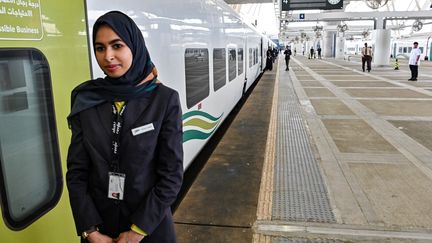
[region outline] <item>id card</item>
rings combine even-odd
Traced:
[[[109,183],[108,194],[108,198],[119,200],[123,200],[124,196],[124,189],[125,177],[126,175],[122,173],[119,173],[109,172]]]

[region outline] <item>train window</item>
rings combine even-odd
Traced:
[[[234,79],[236,78],[237,74],[236,75],[237,69],[236,65],[237,61],[236,54],[236,49],[234,48],[229,48],[228,51],[228,63],[229,81],[235,80]]]
[[[243,52],[243,48],[239,48],[238,51],[238,75],[241,75],[243,72],[243,59],[244,61]]]
[[[254,47],[253,52],[253,62],[252,62],[254,66],[256,63],[256,51]]]
[[[406,53],[410,53],[412,49],[412,47],[408,47],[408,52]]]
[[[256,63],[255,61],[256,65],[258,63],[258,59],[259,53],[258,52],[258,48],[254,48],[256,49]]]
[[[402,53],[403,52],[403,48],[401,47],[399,47],[399,53]]]
[[[407,53],[408,51],[407,52],[407,47],[403,47],[403,53]]]
[[[190,108],[198,103],[209,95],[209,57],[208,50],[204,48],[188,48],[185,52],[185,67],[186,89],[187,107]]]
[[[253,52],[252,48],[249,48],[249,59],[248,57],[249,64],[249,68],[251,68],[253,64],[253,60],[252,62],[253,58]]]
[[[422,54],[424,49],[423,47],[419,47],[419,48],[421,52]]]
[[[226,84],[226,49],[224,48],[215,48],[213,51],[213,67],[214,87],[214,91],[216,91],[222,87]]]
[[[6,223],[11,229],[16,230],[24,228],[54,207],[60,198],[63,184],[55,118],[50,75],[48,63],[42,53],[34,49],[0,49],[0,181],[0,187],[2,211]]]

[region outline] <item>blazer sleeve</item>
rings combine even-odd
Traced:
[[[169,99],[168,104],[158,139],[158,148],[156,164],[157,182],[150,192],[143,200],[135,212],[131,215],[131,222],[150,235],[157,227],[164,218],[170,207],[175,201],[183,180],[183,156],[182,133],[182,113],[178,93],[174,91]]]
[[[75,222],[77,234],[80,235],[83,231],[87,230],[92,226],[96,226],[102,223],[102,220],[91,197],[90,196],[87,189],[90,166],[90,158],[84,146],[83,135],[79,118],[79,114],[74,116],[71,121],[72,138],[68,153],[67,162],[67,170],[66,177],[71,207]]]

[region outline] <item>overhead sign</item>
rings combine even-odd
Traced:
[[[17,39],[38,40],[42,39],[43,33],[41,18],[41,13],[40,0],[0,0],[0,39]]]
[[[343,7],[343,0],[282,0],[282,4],[281,9],[283,11],[299,10],[318,9],[326,10],[337,9],[342,9]]]

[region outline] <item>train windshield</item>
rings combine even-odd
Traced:
[[[56,204],[60,196],[62,188],[62,177],[52,95],[50,74],[47,60],[42,53],[34,49],[0,49],[0,166],[0,187],[3,217],[10,228],[17,230],[25,227],[45,213]]]

